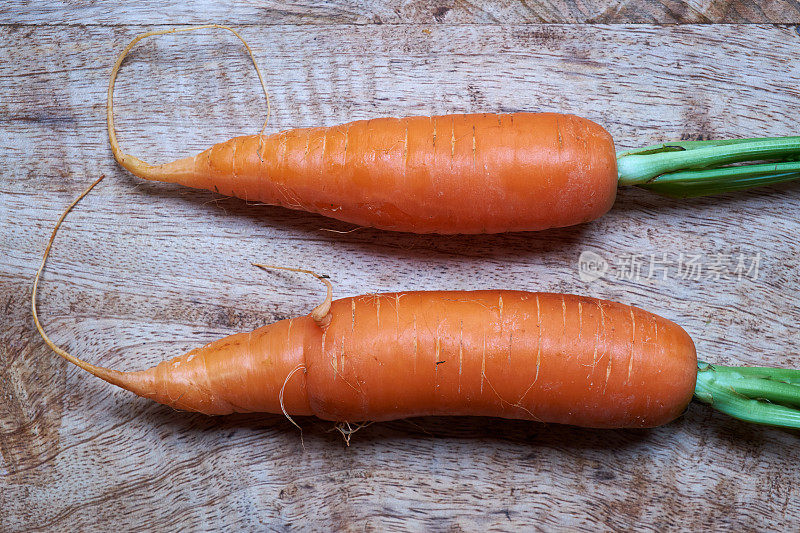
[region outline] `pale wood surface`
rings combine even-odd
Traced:
[[[519,0],[367,0],[345,1],[296,0],[292,2],[237,0],[223,2],[166,0],[161,2],[148,1],[130,2],[66,1],[30,2],[26,0],[6,0],[0,7],[0,20],[13,23],[57,25],[62,24],[197,24],[211,22],[234,24],[321,24],[338,23],[361,24],[407,24],[430,23],[456,24],[561,23],[774,23],[788,24],[800,22],[800,4],[795,0],[552,0],[542,2]]]
[[[692,404],[683,419],[649,431],[599,431],[498,420],[429,418],[373,425],[356,434],[348,449],[326,423],[303,419],[305,449],[290,422],[279,416],[204,417],[171,411],[114,389],[59,360],[35,334],[29,312],[30,285],[50,229],[64,206],[101,172],[109,177],[72,213],[58,239],[41,290],[41,312],[52,339],[88,359],[122,369],[142,368],[220,336],[309,311],[322,296],[318,283],[305,277],[256,271],[249,261],[302,265],[332,275],[338,296],[390,290],[489,287],[581,293],[631,303],[679,322],[692,334],[702,358],[716,362],[800,367],[797,348],[800,185],[789,184],[723,197],[674,202],[637,190],[623,190],[611,214],[586,226],[533,234],[462,237],[413,236],[366,229],[340,234],[348,225],[313,216],[136,179],[117,168],[107,146],[104,120],[106,79],[115,55],[150,19],[89,2],[64,16],[16,3],[12,20],[33,25],[0,25],[0,310],[0,530],[218,529],[473,530],[561,529],[662,531],[666,529],[762,530],[791,528],[800,517],[797,433],[749,426]],[[241,29],[264,69],[275,107],[270,130],[378,116],[470,111],[540,110],[571,111],[599,121],[624,148],[668,139],[797,134],[800,36],[791,25],[652,26],[477,24],[491,19],[476,15],[466,24],[433,24],[424,16],[397,16],[408,24],[354,26],[362,7],[333,18],[328,9],[299,6],[317,25],[266,23],[252,11],[231,9],[227,21],[253,23]],[[196,33],[142,43],[123,68],[117,91],[121,143],[132,152],[154,162],[189,154],[215,141],[259,129],[264,107],[253,71],[237,42],[224,33]],[[593,250],[610,259],[653,254],[762,254],[758,280],[660,279],[580,281],[576,264],[583,250]],[[531,20],[510,5],[504,22]],[[781,2],[764,2],[762,11],[773,21]],[[214,9],[192,15],[195,22],[216,17]],[[575,21],[554,2],[544,9]],[[91,22],[92,26],[61,25],[63,20]]]

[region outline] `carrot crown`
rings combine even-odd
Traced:
[[[790,137],[671,142],[617,153],[619,180],[620,185],[636,185],[671,197],[697,197],[793,180],[800,177],[800,136]]]

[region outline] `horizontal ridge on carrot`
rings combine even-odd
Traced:
[[[800,137],[674,142],[616,153],[611,135],[598,124],[578,116],[554,113],[466,114],[362,120],[331,127],[301,128],[273,134],[238,137],[218,144],[196,155],[161,165],[151,165],[120,150],[113,123],[113,92],[115,79],[123,59],[136,42],[147,36],[195,29],[153,31],[136,37],[120,55],[112,71],[108,93],[108,129],[112,151],[119,164],[140,178],[177,183],[254,201],[321,214],[361,226],[418,233],[467,234],[532,231],[583,223],[600,217],[612,207],[618,185],[638,185],[671,196],[702,196],[800,178]],[[243,38],[230,27],[210,25],[233,32],[252,53]]]
[[[572,295],[502,290],[409,292],[366,295],[332,301],[330,281],[318,275],[328,288],[327,298],[307,316],[283,320],[249,332],[232,335],[143,371],[121,372],[92,365],[58,348],[44,333],[35,309],[38,281],[59,226],[70,209],[101,180],[96,181],[65,211],[53,232],[34,284],[31,307],[36,326],[46,343],[62,357],[110,383],[174,408],[218,415],[240,412],[261,412],[308,415],[339,422],[377,421],[427,415],[465,415],[490,416],[604,428],[657,426],[676,419],[694,397],[745,421],[800,428],[800,370],[717,366],[697,361],[694,342],[679,325],[641,309],[608,301]]]

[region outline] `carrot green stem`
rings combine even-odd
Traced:
[[[800,428],[800,370],[792,370],[757,367],[730,367],[698,362],[698,369],[695,398],[710,405],[715,409],[741,420],[761,424],[791,428]]]
[[[630,155],[644,155],[672,151],[682,151],[696,148],[722,146],[735,144],[748,143],[756,141],[768,141],[776,138],[766,137],[763,138],[729,139],[707,140],[668,142],[625,151],[618,152],[616,156],[620,157]]]
[[[796,179],[800,177],[800,136],[776,138],[736,139],[709,141],[683,141],[652,146],[617,153],[619,185],[637,185],[668,196],[687,197],[714,194]]]
[[[661,175],[641,187],[667,196],[680,197],[694,197],[750,188],[756,186],[772,184],[793,180],[800,177],[800,162],[785,162],[781,163],[767,163],[715,168],[703,170],[678,171]]]

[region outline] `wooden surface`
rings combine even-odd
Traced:
[[[441,2],[293,4],[238,2],[228,9],[147,2],[39,3],[9,2],[0,8],[0,93],[0,306],[5,315],[0,332],[0,531],[146,529],[492,530],[780,530],[794,527],[799,517],[798,433],[750,426],[693,404],[679,421],[650,431],[601,431],[500,420],[431,418],[376,424],[356,433],[349,449],[327,423],[301,419],[304,441],[284,417],[252,415],[210,418],[171,411],[110,387],[58,359],[35,334],[29,312],[30,285],[51,227],[64,207],[99,173],[108,177],[69,217],[57,241],[43,281],[40,310],[53,340],[87,359],[121,369],[143,368],[220,336],[309,311],[322,295],[314,279],[252,269],[250,261],[299,265],[331,275],[338,296],[388,290],[501,288],[574,292],[634,304],[681,323],[695,340],[701,357],[712,362],[799,367],[797,322],[800,184],[788,184],[720,197],[674,202],[637,190],[622,190],[612,213],[592,224],[534,234],[457,237],[417,236],[351,228],[327,219],[136,179],[116,166],[107,145],[104,117],[107,76],[116,54],[133,36],[157,23],[223,21],[240,25],[265,73],[274,100],[270,130],[379,116],[474,111],[546,110],[576,112],[606,126],[622,149],[670,139],[796,135],[800,88],[800,33],[790,23],[799,20],[797,2]],[[224,33],[198,32],[143,42],[125,63],[117,86],[118,126],[123,147],[153,162],[190,154],[215,141],[258,130],[265,109],[254,74],[238,43]],[[716,256],[758,258],[758,275],[694,276],[677,271],[679,256],[699,255],[707,267]],[[582,282],[577,263],[583,251],[595,251],[612,265],[605,278]],[[666,273],[629,275],[625,261],[654,255],[673,260]],[[717,22],[761,22],[757,25],[680,25],[528,24],[532,22]]]
[[[776,23],[787,24],[800,22],[800,4],[795,0],[552,0],[542,2],[518,0],[390,0],[328,1],[298,0],[284,3],[272,1],[238,0],[223,2],[171,0],[155,3],[151,0],[144,2],[53,1],[33,3],[23,0],[6,0],[0,8],[0,19],[12,23],[47,25],[76,24],[100,24],[104,25],[200,23],[213,22],[242,25],[307,24],[422,24],[432,23],[455,24],[580,23]]]

